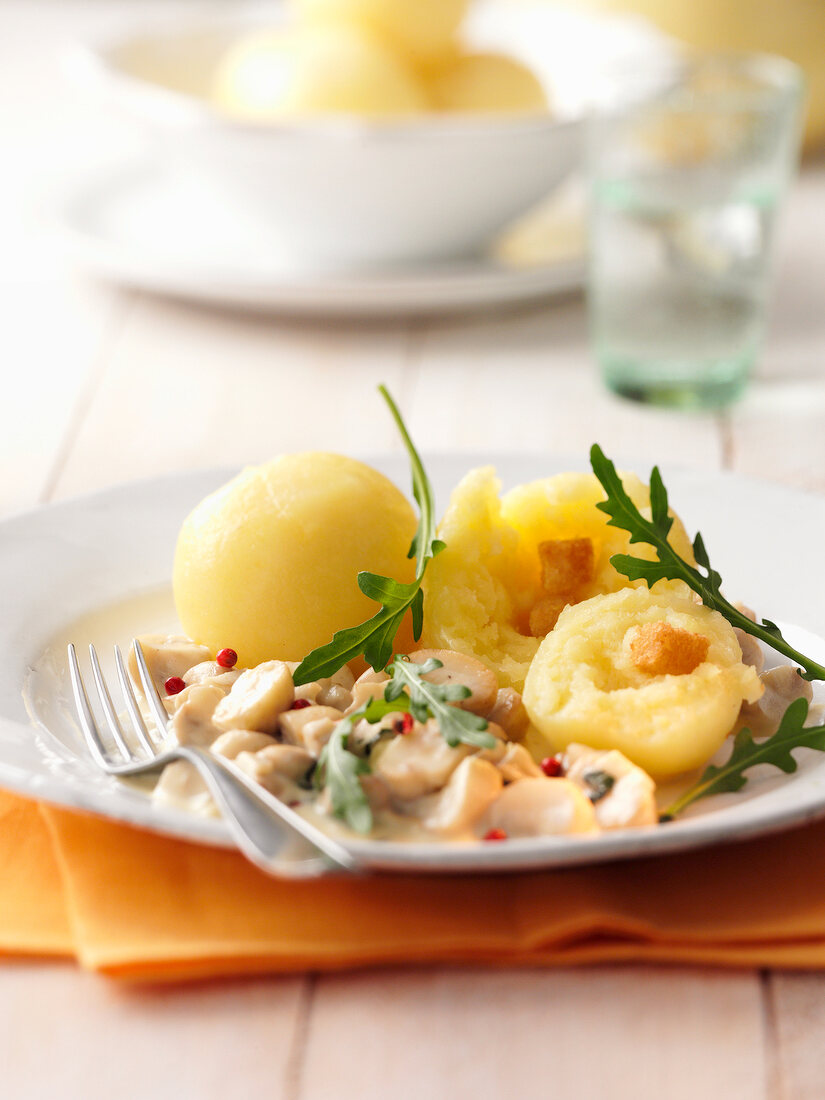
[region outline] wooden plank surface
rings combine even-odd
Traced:
[[[756,976],[682,970],[596,967],[587,970],[491,972],[449,970],[326,977],[317,982],[301,1079],[301,1100],[323,1100],[336,1094],[336,1082],[348,1081],[351,1095],[413,1100],[426,1097],[539,1100],[556,1097],[596,1100],[605,1097],[729,1100],[733,1097],[765,1100],[764,1027]]]
[[[292,978],[204,983],[183,987],[125,988],[63,965],[9,964],[0,967],[0,1048],[4,1062],[2,1095],[10,1100],[128,1100],[180,1100],[239,1097],[251,1100],[295,1098],[308,1004],[309,978]]]
[[[368,454],[398,446],[372,391],[380,380],[389,383],[403,404],[424,450],[579,452],[595,438],[619,456],[710,470],[725,467],[821,491],[825,488],[825,168],[812,165],[797,187],[784,219],[771,335],[751,393],[730,415],[687,417],[620,403],[601,388],[586,349],[586,318],[580,298],[492,315],[420,322],[332,325],[216,313],[124,292],[81,278],[57,258],[37,203],[57,178],[99,148],[102,132],[85,130],[86,106],[61,84],[55,53],[65,39],[144,14],[139,0],[7,0],[0,10],[0,135],[7,167],[0,179],[0,229],[5,251],[0,276],[4,393],[0,414],[0,513],[144,475],[258,460],[280,450],[310,446]],[[519,1096],[587,1100],[589,1096],[806,1100],[820,1097],[825,976],[630,967],[551,971],[419,970],[206,984],[184,989],[124,990],[66,966],[21,964],[0,966],[0,1055],[5,1066],[3,1096],[84,1100],[122,1096],[323,1099],[331,1096],[444,1098]]]

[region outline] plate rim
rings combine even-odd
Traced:
[[[366,314],[409,313],[442,313],[494,305],[517,304],[569,295],[583,289],[587,263],[585,253],[543,262],[507,265],[488,254],[403,268],[359,271],[330,270],[240,270],[230,264],[204,268],[201,263],[170,263],[129,243],[124,244],[98,227],[102,206],[174,174],[149,154],[98,167],[90,174],[63,185],[47,202],[46,217],[64,254],[89,270],[141,290],[186,300],[271,312],[290,311],[324,315],[343,311]],[[83,212],[91,207],[95,211],[93,222]]]

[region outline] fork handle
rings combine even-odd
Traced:
[[[269,872],[283,864],[281,853],[286,837],[284,829],[278,827],[282,820],[293,831],[298,832],[329,859],[339,866],[349,870],[355,869],[355,860],[344,847],[293,811],[228,762],[195,746],[176,746],[175,755],[190,762],[196,767],[220,809],[235,842],[248,859]]]

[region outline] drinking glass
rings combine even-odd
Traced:
[[[744,390],[762,344],[776,212],[797,163],[804,81],[800,70],[788,60],[764,55],[688,55],[663,66],[612,79],[610,99],[590,124],[588,143],[590,218],[589,306],[593,347],[607,385],[622,396],[649,403],[698,408],[724,406]]]

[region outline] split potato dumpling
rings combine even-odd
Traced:
[[[247,468],[227,484],[203,500],[186,519],[178,537],[173,574],[175,602],[184,633],[214,651],[229,645],[238,652],[240,666],[253,666],[269,660],[300,661],[310,650],[329,641],[335,631],[365,621],[378,607],[358,590],[356,573],[366,569],[407,583],[413,579],[415,565],[406,555],[418,523],[412,508],[400,490],[375,469],[348,457],[320,452],[307,452],[282,456],[260,466]],[[412,634],[402,628],[398,644],[409,648]]]
[[[643,546],[630,546],[628,533],[607,525],[608,517],[595,506],[605,495],[594,475],[582,473],[561,474],[520,486],[499,497],[500,485],[492,466],[470,470],[453,492],[438,533],[447,548],[430,563],[425,578],[425,616],[422,646],[453,649],[477,658],[497,671],[501,685],[521,689],[541,639],[531,635],[530,614],[544,597],[540,543],[552,540],[591,539],[593,544],[593,575],[571,599],[579,600],[625,588],[631,583],[610,565],[609,558],[618,552],[653,557],[653,551]],[[637,477],[624,474],[623,486],[644,514],[649,514],[649,490]],[[693,565],[692,547],[681,521],[675,517],[669,538],[676,550]],[[659,581],[653,590],[688,591],[682,582]]]
[[[238,118],[264,122],[293,116],[342,112],[372,117],[410,115],[426,110],[429,105],[423,86],[409,66],[379,39],[357,27],[338,25],[254,32],[242,38],[229,49],[219,64],[213,83],[212,98],[219,110]]]
[[[459,56],[439,69],[428,82],[428,90],[436,109],[448,112],[523,113],[547,110],[548,104],[541,83],[531,71],[514,59],[501,55],[486,53],[468,53]]]
[[[524,702],[533,726],[529,746],[534,753],[555,753],[575,741],[597,749],[616,749],[655,778],[666,778],[702,765],[717,751],[734,725],[742,702],[756,701],[764,690],[754,667],[742,663],[741,650],[732,627],[718,612],[712,611],[689,596],[637,587],[592,598],[563,611],[554,630],[542,642],[525,681]],[[652,624],[666,623],[673,637],[699,635],[709,640],[705,657],[689,673],[652,673],[640,666],[635,640]]]
[[[453,47],[455,35],[469,5],[469,0],[292,0],[292,5],[300,18],[316,24],[343,22],[354,24],[381,36],[396,49],[412,58],[417,62],[430,63],[449,53]]]

